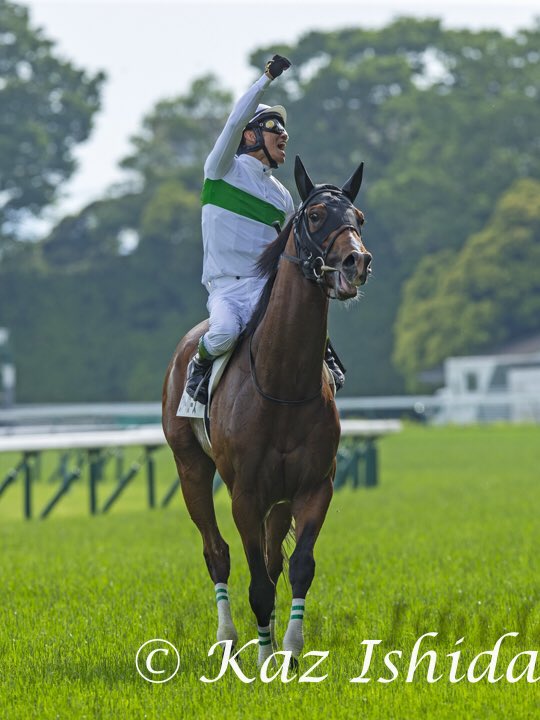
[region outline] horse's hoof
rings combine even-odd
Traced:
[[[296,672],[298,672],[299,668],[299,663],[298,659],[293,656],[291,656],[290,667],[291,671]]]

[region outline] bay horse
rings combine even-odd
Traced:
[[[296,663],[303,648],[303,622],[305,599],[315,574],[314,547],[332,496],[341,426],[331,387],[322,365],[326,346],[329,298],[345,300],[355,297],[371,271],[371,256],[363,244],[360,230],[365,217],[353,205],[362,181],[363,163],[341,189],[332,185],[314,185],[298,156],[295,167],[295,180],[302,202],[293,218],[259,258],[258,269],[268,279],[252,319],[238,343],[214,395],[209,412],[213,458],[204,453],[193,432],[190,418],[175,416],[186,380],[186,368],[208,326],[207,321],[193,328],[179,343],[167,370],[163,391],[163,429],[175,459],[187,510],[202,535],[204,559],[215,587],[218,615],[217,641],[231,640],[234,647],[238,639],[231,613],[227,586],[230,570],[229,548],[218,530],[213,501],[213,480],[216,467],[231,496],[233,517],[241,538],[250,571],[249,601],[257,621],[259,637],[258,662],[260,666],[277,648],[274,626],[276,585],[283,568],[282,544],[293,524],[296,544],[288,565],[293,604],[282,646]]]

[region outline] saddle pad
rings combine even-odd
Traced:
[[[184,389],[176,415],[180,417],[197,418],[205,419],[206,406],[196,401],[188,395]],[[209,399],[208,406],[210,405],[211,399],[234,350],[229,351],[215,359],[212,365],[211,375],[209,385]]]

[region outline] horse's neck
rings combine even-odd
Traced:
[[[321,382],[323,360],[327,336],[328,299],[320,287],[303,276],[298,265],[282,259],[265,316],[256,332],[253,345],[257,377],[260,385],[266,393],[283,398],[298,399],[314,394]],[[294,246],[291,233],[285,252],[294,255]]]

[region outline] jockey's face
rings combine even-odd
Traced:
[[[279,134],[263,131],[263,136],[266,147],[272,159],[280,166],[284,163],[286,156],[285,150],[289,137],[285,130]],[[270,164],[263,149],[261,148],[248,154],[256,158],[269,167]],[[249,145],[256,143],[255,133],[251,130],[246,130],[243,135]]]
[[[272,158],[278,165],[282,165],[284,163],[286,156],[286,145],[288,141],[288,133],[284,130],[279,135],[274,133],[263,131],[263,136],[267,150]],[[265,156],[267,165],[268,161]]]

